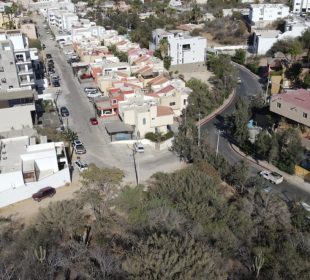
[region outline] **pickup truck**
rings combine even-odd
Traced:
[[[260,176],[274,184],[279,184],[283,182],[283,176],[275,172],[273,172],[266,170],[264,170],[260,172],[259,173]]]

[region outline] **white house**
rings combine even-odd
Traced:
[[[162,39],[167,39],[168,43],[168,54],[171,58],[171,65],[175,65],[193,63],[200,63],[205,61],[206,55],[207,43],[207,39],[202,37],[193,37],[186,34],[181,31],[177,30],[171,31],[169,32],[162,29],[157,29],[152,32],[152,42],[150,42],[150,49],[153,50],[159,49],[160,45]]]
[[[296,38],[302,35],[302,34],[306,29],[310,28],[310,22],[301,17],[295,17],[297,16],[288,18],[285,22],[285,30],[282,34],[279,30],[262,30],[256,29],[254,35],[254,42],[253,46],[254,48],[254,52],[258,54],[258,55],[262,55],[266,53],[272,46],[277,40],[288,38]]]
[[[49,25],[55,26],[59,29],[62,30],[66,30],[71,31],[74,22],[78,21],[78,16],[74,13],[63,10],[55,9],[48,9],[47,17]]]
[[[35,139],[27,136],[3,139],[0,142],[0,183],[0,208],[31,197],[35,193],[42,188],[49,186],[57,188],[71,182],[69,168],[65,148],[63,142],[55,142],[36,144]]]
[[[310,11],[310,0],[294,0],[293,3],[293,7],[292,12],[295,13],[309,13]]]
[[[262,27],[276,20],[285,18],[289,16],[289,7],[283,4],[251,4],[250,7],[249,15],[249,19],[253,25]]]

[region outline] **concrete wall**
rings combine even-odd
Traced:
[[[29,23],[25,24],[21,24],[20,28],[22,33],[26,34],[26,36],[30,39],[37,39],[37,36],[35,24]]]
[[[32,195],[41,189],[47,186],[52,186],[56,188],[63,186],[66,184],[71,182],[70,177],[70,173],[69,168],[66,168],[40,181],[27,184],[27,186],[23,186],[9,189],[0,193],[0,208],[32,197]],[[36,201],[32,203],[37,203]]]
[[[13,127],[16,130],[21,129],[28,126],[28,127],[32,128],[33,124],[30,111],[35,111],[35,106],[33,105],[25,105],[23,106],[17,106],[8,108],[0,109],[0,120],[0,132],[10,131]]]

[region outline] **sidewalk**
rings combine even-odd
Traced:
[[[310,194],[310,184],[305,182],[304,182],[303,178],[300,177],[296,175],[291,175],[280,170],[276,167],[269,163],[265,161],[256,160],[249,156],[248,156],[243,152],[236,146],[236,145],[232,144],[231,145],[232,150],[238,154],[238,155],[251,162],[264,169],[272,171],[281,174],[286,181],[294,185],[304,191]]]

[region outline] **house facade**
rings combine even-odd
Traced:
[[[293,7],[292,12],[295,13],[309,13],[310,11],[310,0],[293,0]]]
[[[263,27],[268,24],[279,19],[281,19],[285,18],[289,16],[289,7],[283,4],[251,4],[250,6],[249,15],[249,19],[252,24],[256,26],[260,26]]]
[[[35,193],[42,188],[49,186],[57,188],[71,182],[69,168],[64,143],[62,142],[49,142],[43,141],[39,144],[36,144],[35,138],[30,138],[27,136],[3,139],[0,142],[0,151],[1,155],[0,164],[0,208],[31,197]]]
[[[288,91],[284,93],[278,94],[272,96],[270,102],[270,111],[271,111],[279,115],[294,121],[300,124],[306,125],[306,126],[310,127],[310,91],[303,89]]]

